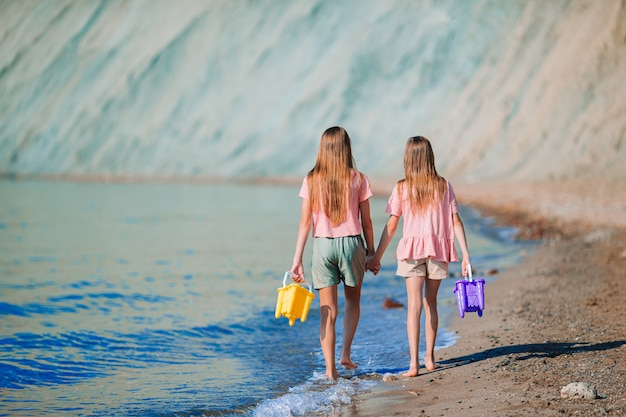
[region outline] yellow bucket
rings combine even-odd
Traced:
[[[287,284],[287,279],[291,276],[291,271],[287,271],[284,276],[283,283],[283,287],[277,289],[278,296],[276,306],[275,317],[279,319],[282,315],[289,319],[289,325],[292,327],[296,319],[300,318],[301,322],[305,322],[307,317],[310,306],[314,296],[311,285],[306,283],[308,290],[297,283]]]

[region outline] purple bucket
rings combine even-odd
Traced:
[[[483,278],[474,280],[472,277],[471,268],[468,264],[468,269],[469,279],[465,279],[456,281],[454,291],[456,295],[457,304],[460,316],[462,318],[469,312],[477,312],[478,316],[481,317],[485,307],[484,290],[485,281]]]

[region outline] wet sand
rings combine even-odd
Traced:
[[[498,273],[495,281],[486,285],[486,309],[482,318],[471,312],[463,318],[455,317],[449,326],[460,336],[455,346],[435,352],[440,368],[428,373],[423,367],[417,378],[398,378],[380,384],[372,391],[359,396],[351,406],[339,411],[337,415],[350,416],[607,416],[626,416],[626,236],[626,194],[622,184],[597,181],[563,183],[455,185],[459,202],[471,205],[500,223],[519,227],[519,238],[542,239],[542,244],[519,265]],[[596,389],[597,395],[594,399],[561,398],[561,389],[572,382],[587,382]]]

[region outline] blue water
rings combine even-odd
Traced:
[[[322,379],[323,361],[318,339],[319,311],[317,297],[306,321],[289,326],[286,318],[274,318],[276,292],[292,259],[299,212],[298,188],[293,186],[226,184],[114,184],[1,181],[0,190],[0,415],[33,416],[46,414],[69,415],[181,416],[198,415],[324,415],[376,384],[382,374],[406,369],[408,362],[404,309],[385,310],[380,307],[386,296],[406,302],[403,279],[394,276],[393,249],[384,256],[382,273],[375,277],[369,272],[363,287],[362,316],[353,347],[353,358],[360,366],[357,372],[343,372],[340,382],[332,385]],[[512,240],[509,230],[495,229],[470,210],[463,211],[475,269],[503,268],[519,260],[523,247]],[[438,339],[440,348],[454,343],[456,336],[445,329],[448,317],[456,313],[450,278],[441,288],[441,327]],[[386,218],[384,210],[386,198],[373,198],[371,204],[377,239]],[[310,260],[310,241],[304,263]],[[337,340],[342,332],[340,316]],[[458,263],[450,269],[458,274]]]

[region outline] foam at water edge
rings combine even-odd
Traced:
[[[253,417],[278,417],[300,415],[309,415],[313,413],[322,413],[331,412],[338,407],[350,404],[355,395],[366,391],[376,385],[378,381],[353,377],[349,379],[341,378],[336,381],[326,379],[324,373],[314,372],[313,376],[307,381],[301,385],[291,388],[289,392],[277,398],[264,400],[253,410]]]

